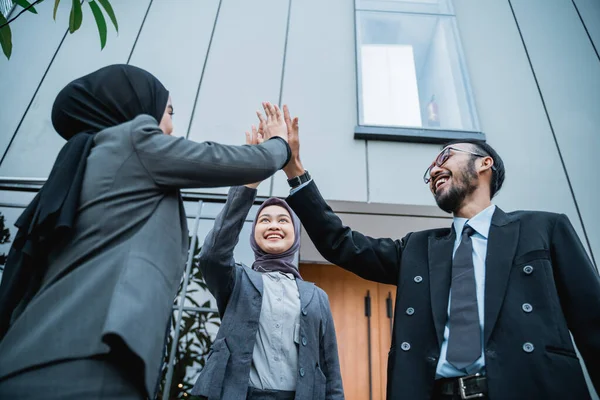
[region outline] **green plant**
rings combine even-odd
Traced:
[[[26,11],[36,14],[38,13],[34,6],[45,0],[36,0],[31,3],[27,0],[12,0],[13,4],[19,5],[23,9],[17,15],[9,20],[0,12],[0,44],[5,55],[9,60],[12,53],[12,33],[9,24]],[[88,4],[96,22],[100,38],[101,49],[105,48],[107,37],[107,24],[103,13],[99,5],[100,4],[112,22],[118,33],[118,23],[113,9],[109,0],[83,0]],[[72,0],[72,4],[69,21],[69,33],[73,33],[80,28],[83,20],[82,0]],[[59,4],[61,0],[54,0],[53,18],[56,20],[56,15]]]
[[[184,310],[181,322],[179,339],[177,344],[173,367],[174,371],[171,383],[168,389],[169,399],[193,399],[194,397],[189,395],[199,371],[205,364],[208,353],[212,344],[212,339],[208,332],[209,325],[220,327],[220,319],[217,312],[200,312]],[[205,304],[200,304],[191,296],[201,290],[208,290],[199,266],[199,259],[200,247],[196,246],[189,278],[189,288],[186,294],[186,301],[195,307],[210,308],[210,302],[206,300]],[[167,352],[164,363],[168,365],[175,329],[175,314],[171,320],[171,333],[167,339]],[[165,367],[162,372],[160,389],[158,399],[162,398],[165,389],[167,369]],[[178,293],[181,293],[183,284],[181,284]]]
[[[9,243],[10,241],[10,233],[9,229],[5,227],[5,218],[0,212],[0,245],[2,244]],[[6,264],[7,254],[5,253],[0,253],[0,270],[1,272],[4,268],[2,267]]]
[[[169,390],[169,399],[188,399],[193,400],[194,396],[189,395],[199,371],[205,365],[207,356],[212,344],[212,339],[208,331],[209,324],[220,328],[220,319],[218,313],[214,312],[184,311],[181,322],[180,332],[173,365],[174,372]],[[207,292],[208,288],[204,280],[199,265],[199,254],[201,249],[197,244],[194,249],[194,255],[189,278],[189,285],[186,294],[186,301],[192,306],[210,309],[210,300],[200,305],[192,295],[202,290]],[[170,333],[167,338],[167,349],[164,363],[168,365],[175,329],[175,315],[171,317]],[[0,212],[0,244],[10,243],[10,231],[5,226],[5,218]],[[158,398],[162,398],[166,377],[167,370],[165,367],[162,372]],[[6,253],[0,253],[0,272],[6,261]],[[178,292],[177,299],[183,288],[183,282],[181,282]]]

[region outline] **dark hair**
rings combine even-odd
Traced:
[[[494,165],[492,169],[492,176],[490,184],[490,198],[493,198],[502,187],[505,177],[505,168],[502,160],[498,153],[488,144],[484,141],[473,139],[466,139],[462,140],[453,140],[443,145],[443,148],[450,145],[462,143],[472,144],[480,154],[488,156],[489,155],[493,160]]]

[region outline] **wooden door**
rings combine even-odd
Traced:
[[[336,330],[343,383],[346,400],[385,400],[386,385],[387,357],[391,342],[391,328],[386,299],[391,298],[391,306],[394,302],[396,287],[367,281],[334,265],[308,265],[302,264],[299,270],[306,281],[313,282],[327,293],[329,298]],[[370,320],[365,313],[365,298],[369,294],[371,309]],[[369,339],[371,352],[369,358]]]

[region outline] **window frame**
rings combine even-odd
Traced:
[[[358,0],[354,0],[355,51],[357,117],[357,123],[354,130],[354,138],[360,140],[370,140],[404,142],[441,144],[453,140],[463,140],[470,139],[486,141],[486,135],[481,131],[472,88],[467,69],[462,45],[456,19],[456,15],[453,11],[452,0],[447,0],[451,13],[435,13],[377,8],[358,8]],[[362,123],[363,103],[361,52],[361,16],[362,12],[367,13],[396,14],[418,16],[426,16],[447,17],[452,25],[453,37],[458,58],[460,73],[467,95],[467,107],[475,129],[471,130],[406,126],[372,125]]]

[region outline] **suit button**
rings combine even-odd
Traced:
[[[534,345],[531,343],[529,342],[525,342],[522,347],[523,349],[526,353],[530,353],[534,351]]]
[[[533,308],[530,303],[524,303],[522,306],[522,310],[527,313],[528,313],[532,312]]]
[[[300,376],[303,377],[304,377],[305,373],[304,368],[300,368],[299,371]]]
[[[528,275],[530,275],[533,271],[533,267],[531,265],[527,265],[523,268],[523,272]]]
[[[406,309],[406,314],[410,316],[411,315],[413,315],[415,311],[414,308],[410,307]]]
[[[305,346],[307,345],[307,341],[306,337],[302,337],[302,345]]]
[[[430,363],[432,363],[432,364],[437,362],[437,358],[432,356],[430,356],[425,359]]]
[[[411,347],[409,343],[407,342],[403,342],[401,345],[401,349],[404,351],[409,351]]]
[[[419,283],[421,283],[423,279],[422,276],[417,275],[417,276],[414,277],[414,282]]]
[[[302,311],[301,311],[303,316],[307,316],[307,312],[306,309],[302,309]]]

